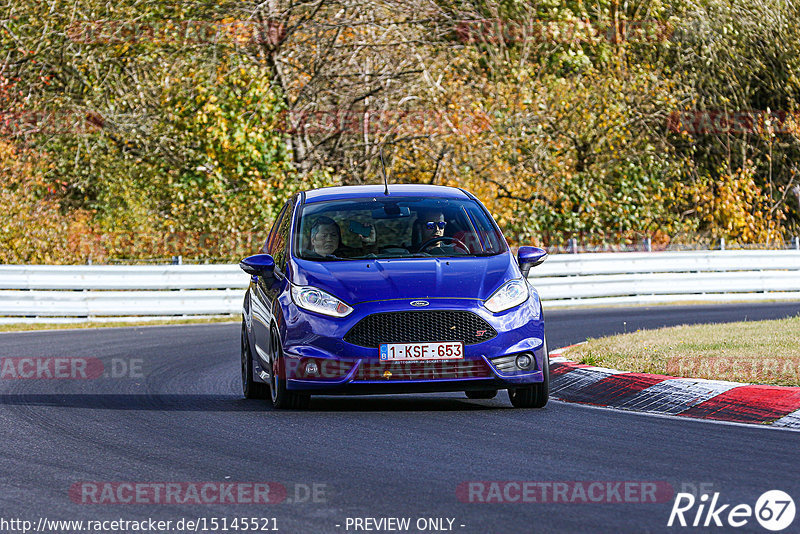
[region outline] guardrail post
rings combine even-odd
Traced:
[[[577,249],[577,240],[574,238],[570,238],[568,241],[568,245],[569,253],[576,254],[577,254],[578,250]]]
[[[647,236],[644,240],[644,247],[646,252],[652,252],[652,247],[651,238]]]
[[[173,256],[172,261],[171,263],[174,265],[182,265],[182,256],[180,255],[176,256]]]
[[[792,248],[795,250],[800,250],[800,237],[795,235],[792,239]]]
[[[726,247],[725,240],[724,238],[720,238],[719,246],[719,250],[725,250]]]

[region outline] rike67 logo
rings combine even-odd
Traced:
[[[754,507],[744,503],[735,505],[720,503],[720,492],[714,492],[710,499],[708,494],[703,494],[697,499],[692,493],[677,493],[668,521],[667,526],[690,526],[695,527],[724,526],[736,528],[744,526],[754,517],[763,528],[775,532],[784,530],[792,524],[796,511],[795,504],[791,496],[781,490],[770,490],[761,495],[757,500]]]

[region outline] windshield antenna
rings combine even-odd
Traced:
[[[384,194],[387,196],[389,195],[388,182],[383,154],[383,151],[381,146],[380,151],[380,158],[382,166],[382,172],[384,180],[385,186],[385,190]]]

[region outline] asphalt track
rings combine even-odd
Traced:
[[[666,527],[673,499],[660,503],[462,503],[455,492],[460,483],[472,481],[651,481],[668,484],[676,491],[698,487],[720,493],[720,503],[754,505],[759,495],[772,488],[786,491],[800,504],[800,432],[645,415],[552,401],[544,410],[513,410],[504,391],[492,401],[470,401],[455,393],[388,397],[314,397],[309,412],[276,412],[262,402],[240,398],[237,324],[212,325],[39,332],[0,335],[0,357],[82,357],[102,359],[106,371],[134,363],[134,375],[86,380],[0,380],[0,520],[78,519],[179,519],[252,517],[275,518],[280,532],[366,532],[346,527],[347,518],[409,517],[413,526],[418,518],[452,518],[454,532],[650,532],[703,530]],[[592,336],[677,324],[785,317],[800,313],[799,303],[546,311],[550,348],[571,344]],[[288,489],[288,499],[278,504],[77,504],[68,495],[71,485],[84,482],[278,482]],[[316,483],[323,492],[314,503],[304,499],[305,488]],[[753,518],[738,532],[765,532]],[[783,532],[800,532],[799,517]]]

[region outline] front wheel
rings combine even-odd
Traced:
[[[250,348],[245,326],[244,321],[242,325],[241,344],[241,363],[242,389],[244,397],[250,399],[265,399],[269,398],[269,389],[266,384],[255,381],[253,375],[253,361],[252,352]]]
[[[271,355],[270,392],[273,407],[277,409],[305,409],[309,406],[310,400],[310,395],[305,394],[301,394],[288,390],[286,386],[286,380],[285,361],[283,356],[282,347],[276,331],[272,330]]]
[[[509,389],[509,397],[512,404],[515,408],[542,408],[547,404],[549,396],[549,356],[547,352],[547,346],[545,341],[544,349],[543,368],[543,381],[526,387]]]

